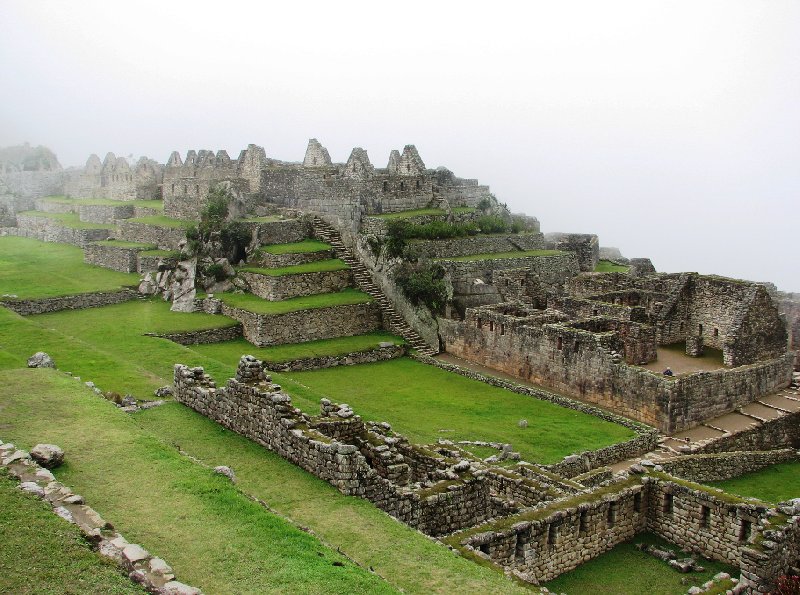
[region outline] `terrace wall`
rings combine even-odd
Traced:
[[[105,306],[120,303],[134,299],[139,295],[134,289],[122,289],[117,291],[110,291],[87,293],[65,296],[35,299],[24,299],[4,298],[0,301],[1,305],[21,315],[34,315],[65,310],[71,310]]]
[[[105,240],[110,237],[112,230],[106,229],[85,229],[68,227],[55,220],[42,216],[17,214],[17,230],[15,234],[21,236],[48,242],[65,243],[84,248],[91,242]]]
[[[268,268],[278,268],[303,264],[334,258],[332,250],[323,250],[318,252],[305,253],[271,254],[260,251],[251,256],[248,263],[254,266],[258,266]]]
[[[277,372],[313,370],[341,366],[356,365],[384,361],[401,357],[406,354],[406,347],[402,345],[394,345],[390,347],[383,347],[333,356],[320,356],[305,358],[300,358],[288,361],[276,362],[269,362],[265,364],[269,369]]]
[[[138,260],[138,252],[147,248],[125,248],[100,244],[90,243],[85,246],[84,251],[84,262],[90,264],[128,273],[133,272],[138,272],[139,263]]]
[[[799,459],[796,449],[786,449],[763,451],[744,451],[708,454],[687,455],[661,462],[661,466],[666,473],[693,481],[704,482],[722,481],[756,471],[775,464],[791,461],[795,461]]]
[[[244,279],[253,294],[270,301],[278,301],[295,297],[337,292],[352,286],[352,275],[350,269],[345,270],[302,273],[274,276],[247,271],[239,271],[239,276]]]
[[[268,244],[279,244],[299,242],[304,240],[311,236],[311,228],[309,222],[304,219],[289,219],[287,220],[268,222],[254,222],[243,221],[241,224],[250,230],[261,245]]]
[[[282,314],[258,314],[226,304],[222,305],[222,313],[241,322],[244,328],[244,337],[256,346],[262,346],[300,342],[344,336],[350,336],[368,333],[380,328],[380,311],[375,303],[365,303],[304,310]]]
[[[128,241],[152,244],[163,250],[176,250],[182,242],[185,242],[186,236],[186,230],[183,228],[173,228],[125,220],[120,222],[116,239]]]
[[[421,256],[432,258],[446,258],[477,254],[500,253],[511,252],[519,250],[536,250],[544,248],[544,240],[542,234],[527,233],[529,234],[480,235],[442,240],[416,240],[408,243],[414,252]]]
[[[77,210],[80,220],[86,222],[102,224],[116,224],[118,220],[134,217],[135,213],[134,205],[130,203],[118,205],[79,205]]]

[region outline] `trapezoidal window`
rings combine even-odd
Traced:
[[[388,190],[388,182],[384,181],[383,184],[383,192],[387,192]]]
[[[174,195],[175,189],[175,184],[173,184],[175,183],[171,184],[171,191]]]
[[[633,505],[634,509],[634,512],[639,513],[641,512],[642,495],[640,491],[634,495]]]
[[[710,528],[710,508],[706,505],[701,506],[701,511],[700,526],[703,528]]]
[[[554,545],[556,542],[558,534],[558,527],[555,523],[551,523],[548,528],[548,545]]]
[[[183,193],[186,194],[188,193],[187,185],[184,185],[183,188]]]
[[[418,179],[416,182],[416,189],[420,189],[421,185],[420,181]]]
[[[712,333],[714,337],[718,337],[719,335],[719,330],[718,328],[714,328]]]
[[[556,346],[558,350],[562,350],[563,348],[563,339],[562,337],[558,337],[557,340],[557,344]]]
[[[700,324],[698,326],[698,336],[703,336],[703,326],[704,325]]]
[[[490,555],[490,548],[488,543],[484,543],[479,545],[479,550],[483,553],[487,555]]]
[[[617,502],[611,502],[607,511],[607,527],[610,528],[614,526],[616,520]]]
[[[315,156],[312,161],[313,161],[313,165],[317,165],[317,159]]]
[[[491,320],[489,322],[489,329],[490,331],[494,331],[494,322],[495,321]]]
[[[403,191],[405,190],[405,184],[406,183],[402,182],[400,184],[400,190]]]
[[[667,514],[672,514],[674,510],[674,498],[673,494],[665,494],[663,504],[663,512]]]
[[[505,335],[505,327],[504,323],[501,323],[500,326],[500,335]]]
[[[477,328],[482,328],[483,324],[483,322],[481,318],[477,318]]]
[[[200,193],[199,185],[195,185],[195,191],[198,196]]]
[[[579,533],[584,534],[588,531],[588,511],[584,510],[580,512],[579,521]]]
[[[750,538],[752,531],[752,525],[750,521],[746,520],[742,520],[741,525],[739,536],[739,540],[742,542],[746,542]]]

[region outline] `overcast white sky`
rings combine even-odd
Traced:
[[[82,164],[90,153],[143,154],[164,162],[172,150],[225,148],[234,158],[249,142],[265,146],[268,156],[300,161],[308,138],[315,137],[328,147],[334,160],[344,161],[354,145],[366,148],[375,166],[385,167],[390,149],[415,143],[428,167],[444,165],[463,177],[477,177],[513,209],[538,216],[544,231],[597,232],[603,245],[617,246],[628,256],[650,256],[660,271],[694,270],[775,282],[781,289],[800,291],[797,257],[800,227],[800,4],[797,0],[480,2],[206,2],[0,1],[0,146],[26,141],[51,147],[65,166]]]

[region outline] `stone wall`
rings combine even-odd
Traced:
[[[796,352],[795,370],[800,371],[800,294],[796,293],[776,292],[776,298],[780,311],[786,317],[789,343],[789,349]]]
[[[243,221],[242,223],[245,227],[250,228],[259,244],[279,244],[299,242],[304,240],[311,236],[311,230],[310,223],[305,219],[289,219],[280,221],[254,222]]]
[[[344,336],[350,336],[368,333],[380,328],[380,313],[376,303],[370,303],[330,307],[304,310],[282,314],[260,314],[223,304],[222,313],[241,322],[244,328],[244,337],[256,346],[264,346],[300,342]]]
[[[34,203],[33,199],[29,198],[18,197],[13,195],[4,195],[0,191],[0,227],[12,227],[17,225],[17,213],[34,209]]]
[[[547,248],[568,252],[576,254],[581,271],[588,272],[594,271],[599,260],[599,241],[597,236],[592,234],[577,234],[549,233],[545,235],[545,244]]]
[[[265,364],[269,369],[278,372],[314,370],[333,367],[355,365],[384,361],[401,357],[406,354],[406,347],[402,345],[394,345],[390,347],[383,347],[333,356],[318,356],[279,362],[269,362]]]
[[[85,248],[89,243],[108,239],[112,233],[112,229],[87,229],[68,227],[53,219],[46,217],[21,213],[17,215],[17,228],[16,235],[48,242],[65,243]]]
[[[746,451],[693,455],[686,455],[660,462],[663,469],[666,473],[693,481],[704,482],[713,482],[726,480],[759,470],[772,465],[789,461],[798,461],[800,457],[795,449],[781,449],[765,451]]]
[[[479,217],[480,213],[476,211],[474,212],[452,212],[439,214],[417,215],[403,218],[403,221],[413,225],[423,225],[431,223],[435,221],[449,221],[455,223],[467,223],[472,221]],[[361,220],[360,233],[366,235],[374,235],[380,237],[386,236],[388,232],[388,223],[392,220],[381,217],[365,215]]]
[[[78,214],[81,221],[102,224],[116,224],[118,220],[134,217],[135,211],[133,204],[129,203],[124,203],[118,206],[114,205],[78,205]]]
[[[408,486],[408,465],[396,445],[408,443],[406,439],[387,430],[377,433],[367,426],[346,407],[322,400],[320,417],[312,417],[293,408],[290,397],[269,381],[262,364],[250,356],[243,356],[235,378],[229,379],[225,387],[218,387],[201,369],[175,365],[174,392],[175,399],[228,428],[258,443],[331,484],[344,494],[365,498],[395,518],[430,535],[440,535],[486,520],[499,511],[489,494],[488,484],[482,476],[473,475],[469,464],[450,467],[439,477],[429,477],[426,486],[420,489]]]
[[[337,292],[342,290],[352,285],[352,275],[350,269],[345,270],[302,273],[275,276],[242,270],[237,274],[248,284],[250,292],[264,299],[271,301],[279,301],[295,297]]]
[[[138,252],[149,249],[147,247],[137,248],[129,248],[93,243],[88,243],[84,249],[84,262],[90,264],[128,273],[133,272],[138,272],[139,268]]]
[[[71,310],[105,306],[120,303],[134,299],[139,295],[134,289],[122,289],[117,291],[108,291],[78,294],[69,296],[35,299],[27,299],[4,298],[0,299],[1,305],[21,315],[34,315],[65,310]]]
[[[10,193],[23,198],[38,198],[61,194],[66,174],[64,171],[16,171],[0,173],[0,182],[4,183]]]
[[[334,258],[332,250],[324,250],[317,252],[307,253],[271,254],[261,251],[254,253],[248,260],[249,265],[267,268],[278,268],[303,264]]]
[[[181,257],[176,253],[170,256],[158,255],[150,255],[139,253],[138,256],[138,272],[143,273],[152,272],[160,270],[175,269]]]
[[[416,255],[431,258],[448,258],[476,254],[502,253],[520,250],[536,250],[544,248],[544,240],[542,234],[526,233],[521,234],[480,235],[442,240],[411,240],[407,244]]]
[[[142,157],[133,165],[125,157],[117,157],[109,151],[102,162],[94,153],[88,159],[83,169],[65,171],[63,193],[69,196],[79,198],[99,198],[126,201],[133,201],[139,199],[154,199],[161,198],[160,188],[163,177],[163,166],[152,159]]]
[[[232,326],[221,328],[207,329],[164,334],[146,333],[147,336],[167,339],[176,343],[183,345],[192,345],[216,343],[238,339],[243,336],[242,324],[237,324]]]
[[[760,450],[767,450],[787,447],[800,448],[800,412],[796,412],[765,422],[754,422],[750,428],[735,433],[727,434],[700,444],[691,450],[695,453],[709,453],[735,451]]]
[[[186,240],[186,232],[185,228],[173,228],[125,220],[120,222],[116,236],[116,239],[127,241],[144,243],[156,245],[158,249],[167,250],[177,250],[180,244]]]

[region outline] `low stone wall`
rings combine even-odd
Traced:
[[[336,487],[341,493],[367,499],[395,518],[430,535],[442,535],[494,516],[498,511],[490,495],[488,484],[483,477],[472,475],[469,464],[451,467],[442,479],[429,482],[428,487],[416,490],[408,485],[408,465],[397,448],[397,444],[406,444],[408,440],[385,429],[383,435],[372,431],[349,408],[322,400],[320,417],[312,417],[293,407],[290,397],[269,381],[262,363],[245,355],[240,362],[235,378],[229,379],[225,387],[218,387],[202,369],[176,365],[173,392],[175,399],[228,428],[258,443]]]
[[[87,229],[67,227],[55,220],[41,216],[17,214],[17,235],[47,242],[64,243],[73,245],[83,248],[91,242],[105,240],[110,237],[112,230],[106,229]]]
[[[87,293],[65,296],[35,299],[27,299],[5,298],[0,299],[1,305],[23,316],[40,314],[65,310],[71,310],[105,306],[125,302],[136,298],[138,294],[134,289],[123,289],[116,291],[110,291]]]
[[[268,362],[264,364],[271,370],[278,372],[313,370],[333,367],[363,364],[393,359],[404,356],[407,348],[403,345],[396,345],[389,347],[383,347],[334,356],[321,356],[278,362]]]
[[[266,275],[248,271],[239,271],[239,276],[244,279],[253,294],[270,301],[279,301],[295,297],[338,292],[352,285],[352,278],[350,269],[336,271],[313,272],[276,276]]]
[[[87,540],[95,545],[99,554],[112,560],[122,567],[131,579],[151,593],[164,593],[188,595],[202,595],[200,590],[176,581],[172,568],[162,559],[153,555],[140,546],[129,542],[93,509],[84,503],[83,498],[56,480],[51,472],[37,464],[28,453],[0,440],[0,466],[8,470],[9,475],[19,480],[21,489],[47,502],[58,516],[77,526]]]
[[[285,220],[270,222],[253,222],[243,221],[242,225],[250,229],[260,244],[278,244],[299,242],[304,240],[311,236],[311,227],[309,222],[304,219],[289,219]]]
[[[125,220],[120,222],[116,239],[128,241],[152,244],[163,250],[177,250],[180,244],[185,241],[187,231],[183,228],[171,228]]]
[[[653,428],[617,415],[603,409],[542,390],[517,384],[507,380],[481,374],[465,368],[429,357],[417,354],[410,356],[419,361],[476,380],[514,392],[550,402],[563,407],[579,411],[631,429],[637,432],[637,436],[628,441],[595,450],[568,456],[560,463],[546,467],[555,473],[570,478],[598,467],[612,464],[647,452],[656,448],[658,441],[658,432]]]
[[[84,249],[84,262],[90,264],[128,273],[133,272],[138,272],[139,265],[137,253],[146,248],[127,248],[115,246],[90,243]]]
[[[449,217],[445,214],[435,215],[421,215],[403,218],[402,221],[415,225],[424,225],[439,220],[444,220],[448,219],[455,223],[463,223],[472,221],[481,215],[477,212],[470,212],[466,213],[452,213]],[[375,216],[363,216],[361,220],[360,229],[361,234],[368,235],[385,236],[387,233],[387,226],[388,222],[393,220]],[[409,207],[406,209],[397,209],[397,211],[407,210]]]
[[[308,253],[282,254],[271,254],[264,252],[258,252],[251,257],[248,261],[249,264],[266,268],[279,268],[288,266],[292,266],[330,259],[334,257],[332,250],[323,250],[323,251]]]
[[[380,310],[374,302],[360,304],[348,305],[297,311],[284,314],[258,314],[223,303],[222,313],[242,323],[244,330],[244,337],[256,346],[264,346],[309,341],[344,336],[360,335],[377,330],[380,326]]]
[[[119,220],[134,217],[134,206],[130,203],[121,203],[119,206],[115,205],[82,205],[78,206],[78,214],[81,221],[102,224],[116,224]]]
[[[73,202],[49,200],[45,198],[34,200],[35,210],[48,213],[70,213],[77,212],[77,207]]]
[[[24,198],[11,195],[0,195],[0,227],[13,227],[17,225],[17,221],[16,217],[17,213],[32,210],[34,209],[34,200],[29,198]]]
[[[174,269],[177,265],[180,259],[178,256],[160,256],[146,255],[139,253],[137,257],[137,269],[139,273],[144,273],[158,271],[161,265],[162,266],[169,269]]]
[[[768,451],[746,451],[693,455],[687,455],[664,461],[660,463],[664,471],[672,475],[693,481],[704,482],[722,481],[753,472],[778,463],[800,460],[798,453],[794,448]]]
[[[790,446],[794,448],[800,448],[800,411],[764,422],[755,422],[751,428],[716,438],[693,448],[693,453],[707,453],[754,450],[768,450]]]
[[[229,327],[163,334],[150,333],[146,333],[146,336],[168,339],[169,340],[182,345],[192,345],[216,343],[238,339],[243,336],[243,331],[241,323]]]
[[[407,244],[416,255],[432,258],[446,258],[477,254],[500,253],[522,250],[536,250],[544,248],[544,238],[542,234],[526,233],[519,234],[479,235],[467,237],[442,240],[412,240]]]

